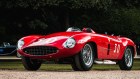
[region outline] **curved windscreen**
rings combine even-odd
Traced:
[[[67,29],[66,32],[80,32],[82,31],[78,28],[74,27],[71,27]]]

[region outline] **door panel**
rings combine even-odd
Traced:
[[[119,40],[119,38],[115,36],[109,36],[110,38],[110,51],[108,56],[106,57],[109,59],[117,59],[120,53],[120,49],[122,45],[121,40]]]
[[[96,37],[97,48],[98,56],[99,59],[107,59],[108,55],[107,57],[108,50],[108,46],[109,42],[108,37],[107,35],[98,35],[100,36]]]

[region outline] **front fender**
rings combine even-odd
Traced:
[[[34,41],[42,37],[43,36],[35,35],[29,35],[31,36],[27,36],[20,39],[21,40],[22,39],[23,40],[25,44],[23,45],[25,46]]]
[[[73,36],[71,37],[74,38],[76,42],[76,45],[75,46],[79,52],[76,53],[79,53],[86,43],[87,43],[91,40],[91,36],[85,34],[79,35],[81,34]]]
[[[118,58],[118,59],[122,59],[124,55],[124,53],[127,47],[131,47],[133,50],[133,56],[135,56],[136,52],[136,46],[133,41],[127,38],[123,38],[125,39],[122,39],[122,49],[121,47],[122,50]]]

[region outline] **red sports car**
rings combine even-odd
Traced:
[[[32,35],[21,38],[18,42],[18,52],[21,56],[23,65],[24,65],[25,69],[30,70],[38,70],[40,67],[42,63],[42,61],[47,60],[54,60],[60,63],[68,63],[72,65],[73,70],[80,71],[86,71],[91,69],[93,65],[95,60],[109,60],[114,61],[119,64],[120,69],[125,70],[129,70],[132,68],[133,64],[133,59],[135,55],[136,51],[136,49],[135,45],[133,41],[125,37],[116,36],[112,35],[111,36],[106,34],[99,34],[95,32],[90,28],[83,28],[81,31],[80,29],[71,27],[65,32],[61,32],[48,35],[41,36],[39,35]]]

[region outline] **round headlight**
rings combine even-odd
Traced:
[[[75,46],[76,42],[73,38],[69,38],[64,42],[63,46],[66,48],[73,48]]]
[[[19,40],[18,43],[18,49],[22,49],[20,48],[24,45],[24,41],[23,40]]]

